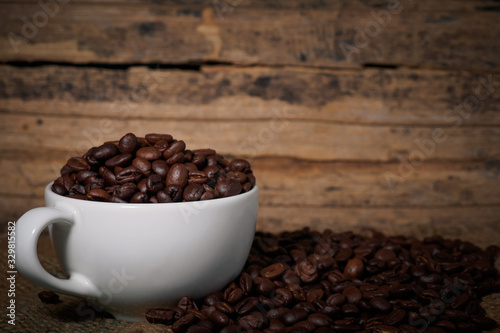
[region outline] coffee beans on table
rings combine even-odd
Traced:
[[[147,320],[152,323],[171,325],[173,332],[390,332],[414,333],[421,332],[476,332],[496,327],[497,323],[487,316],[480,303],[483,296],[500,291],[500,279],[493,263],[500,249],[492,245],[484,251],[468,242],[432,237],[420,241],[412,237],[395,236],[389,237],[377,232],[363,236],[351,232],[337,233],[327,230],[322,233],[305,229],[294,232],[284,232],[277,235],[257,232],[244,271],[223,290],[210,294],[200,301],[185,296],[172,309],[148,309],[145,314]]]
[[[192,150],[187,150],[184,141],[174,139],[170,134],[148,134],[143,138],[128,132],[119,141],[105,142],[100,146],[89,149],[83,156],[70,158],[60,171],[61,176],[53,182],[52,191],[58,194],[73,198],[94,201],[125,203],[162,203],[205,200],[233,196],[251,190],[255,184],[255,179],[249,162],[243,159],[227,160],[211,148]]]

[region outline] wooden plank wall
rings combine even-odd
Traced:
[[[393,1],[371,0],[335,1],[305,0],[121,1],[58,1],[40,2],[34,1],[0,1],[0,221],[16,220],[27,209],[43,205],[43,190],[66,159],[106,140],[115,139],[130,131],[143,135],[149,132],[167,132],[186,141],[189,147],[212,147],[222,154],[250,158],[261,190],[259,225],[260,230],[276,231],[308,225],[320,229],[329,227],[338,230],[379,226],[405,234],[419,228],[425,235],[444,231],[451,236],[463,236],[470,227],[484,230],[485,243],[498,243],[500,207],[500,3],[492,0]]]

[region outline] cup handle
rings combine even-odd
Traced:
[[[16,223],[15,231],[16,235],[15,242],[15,266],[20,273],[29,280],[35,283],[54,291],[78,296],[95,298],[100,296],[101,293],[88,278],[78,273],[70,273],[69,279],[61,279],[52,275],[45,270],[38,259],[37,250],[37,245],[39,237],[42,231],[48,226],[55,223],[63,223],[73,226],[75,222],[73,214],[67,212],[57,208],[45,207],[39,207],[31,210],[25,213]]]

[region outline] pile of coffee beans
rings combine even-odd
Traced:
[[[124,203],[162,203],[205,200],[232,196],[251,190],[255,184],[255,179],[249,162],[242,159],[227,160],[212,149],[187,150],[184,141],[174,139],[170,134],[148,134],[143,138],[128,132],[118,141],[106,142],[100,146],[91,148],[81,157],[71,157],[60,171],[61,176],[53,182],[52,191],[61,195],[84,200]]]
[[[145,317],[151,323],[171,325],[174,332],[318,332],[400,332],[404,333],[431,332],[476,332],[496,327],[497,323],[486,315],[480,304],[482,296],[500,291],[500,280],[493,261],[500,249],[491,245],[484,251],[469,242],[432,237],[420,241],[411,237],[388,237],[376,231],[364,236],[349,232],[336,234],[328,230],[321,233],[306,229],[295,232],[285,232],[278,235],[257,233],[244,271],[222,291],[213,293],[199,301],[185,296],[172,309],[148,309]]]

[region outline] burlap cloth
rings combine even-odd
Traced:
[[[147,332],[155,333],[172,332],[168,327],[161,325],[154,325],[146,322],[140,323],[131,323],[115,320],[102,313],[96,313],[94,320],[89,320],[89,315],[78,315],[84,311],[76,311],[84,300],[79,298],[64,295],[60,295],[61,302],[57,304],[45,304],[40,301],[37,294],[44,289],[29,282],[18,273],[16,279],[16,315],[15,326],[9,325],[7,314],[8,299],[7,294],[8,287],[6,277],[1,279],[1,321],[0,332],[76,332],[106,332],[138,333]],[[57,276],[63,276],[61,272],[47,235],[43,235],[39,242],[39,256],[43,266],[50,272]],[[481,230],[472,230],[458,237],[449,234],[448,238],[459,238],[473,242],[482,247],[493,244],[498,245],[500,241],[497,234],[492,235],[482,234]],[[485,298],[482,304],[489,316],[500,322],[500,294],[494,294]],[[1,251],[5,254],[1,261],[1,271],[7,275],[6,258],[6,252]],[[420,238],[428,235],[427,231],[416,230],[411,234]],[[0,237],[1,248],[5,250],[7,246],[6,237]],[[500,259],[497,258],[496,266],[500,269]],[[496,329],[489,332],[500,333],[500,329]],[[394,231],[384,230],[388,234],[394,234]]]

